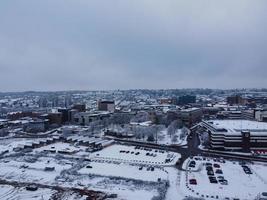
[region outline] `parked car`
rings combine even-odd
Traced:
[[[228,181],[224,179],[225,180],[219,180],[219,183],[223,185],[228,185]]]
[[[207,162],[206,165],[207,166],[212,166],[212,163]]]
[[[194,161],[192,161],[189,163],[189,167],[194,168],[196,164],[196,162]]]
[[[207,175],[212,176],[214,176],[214,172],[212,171],[207,171]]]
[[[217,184],[218,182],[216,178],[217,177],[211,176],[209,178],[210,183],[212,183]]]
[[[242,165],[242,167],[245,173],[248,174],[253,174],[251,170],[248,166],[244,165]]]
[[[206,169],[208,171],[213,171],[213,167],[209,166],[207,166]]]
[[[220,168],[220,165],[216,163],[213,165],[215,168]]]
[[[223,171],[220,169],[218,169],[214,172],[217,174],[223,174]]]
[[[196,179],[190,179],[189,182],[191,185],[197,185],[197,183]]]
[[[26,185],[26,190],[30,191],[34,191],[38,190],[38,187],[35,185],[28,185],[27,187]]]

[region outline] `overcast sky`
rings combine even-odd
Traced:
[[[0,0],[0,91],[49,90],[62,90],[77,89],[84,90],[107,89],[151,88],[222,88],[267,87],[267,0],[261,0],[182,0],[37,0]]]

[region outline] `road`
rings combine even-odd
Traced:
[[[182,165],[184,161],[188,158],[192,156],[202,156],[218,158],[233,159],[233,160],[242,161],[242,160],[249,161],[267,162],[267,158],[261,157],[257,157],[250,155],[242,155],[230,152],[216,151],[212,151],[199,149],[200,140],[196,131],[192,131],[191,133],[191,137],[188,137],[187,142],[189,143],[185,146],[171,146],[163,145],[152,143],[141,142],[128,140],[119,139],[115,139],[117,142],[122,143],[128,145],[134,145],[141,146],[149,148],[159,149],[169,151],[176,152],[181,154],[181,158],[177,164],[178,169],[182,169]]]

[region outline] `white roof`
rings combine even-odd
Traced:
[[[226,129],[228,133],[234,133],[244,131],[249,131],[256,134],[259,133],[263,133],[267,135],[267,123],[263,122],[254,121],[248,120],[210,120],[207,122],[211,122],[212,126],[217,129]]]

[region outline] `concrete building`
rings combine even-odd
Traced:
[[[78,112],[79,114],[79,111],[75,109],[70,109],[72,110],[69,110],[68,114],[68,118],[70,122],[74,123],[75,121],[74,115],[75,116]]]
[[[198,108],[187,108],[189,109],[185,109],[181,110],[181,119],[182,121],[185,125],[190,127],[191,126],[196,123],[201,122],[203,114],[202,109]]]
[[[267,109],[259,109],[261,110],[256,110],[255,113],[255,119],[258,121],[267,122]]]
[[[84,104],[76,104],[72,106],[72,109],[74,109],[78,111],[79,112],[85,112],[86,110],[86,105]]]
[[[244,119],[251,120],[255,120],[255,110],[242,110],[242,118]]]
[[[244,100],[241,96],[237,95],[233,96],[231,96],[227,97],[227,103],[230,105],[235,105],[244,104]]]
[[[192,95],[183,95],[185,96],[180,96],[178,100],[178,104],[180,105],[191,104],[196,103],[196,96]]]
[[[177,102],[177,99],[175,98],[161,98],[160,100],[159,98],[159,103],[162,104],[175,104],[176,106]]]
[[[29,123],[25,125],[25,130],[28,132],[35,133],[39,132],[43,132],[47,130],[48,126],[49,120],[45,120],[37,119],[38,120],[33,120],[29,122]]]
[[[48,113],[48,117],[50,124],[58,124],[58,125],[62,124],[62,113],[60,112],[55,112],[53,113]]]
[[[93,122],[98,121],[100,121],[110,117],[110,113],[108,112],[100,112],[94,113],[88,112],[84,112],[82,113],[78,113],[74,115],[74,119],[75,123],[79,124],[80,125],[88,125]]]
[[[212,149],[229,150],[239,150],[247,152],[251,150],[267,149],[267,123],[247,120],[211,120],[207,121],[203,121],[201,126],[207,130],[209,137],[210,146]]]
[[[69,111],[72,109],[64,108],[60,108],[59,107],[58,112],[62,113],[62,122],[64,123],[69,121]]]
[[[103,111],[114,112],[115,110],[115,102],[113,101],[105,101],[99,100],[98,103],[98,109],[99,111]]]

